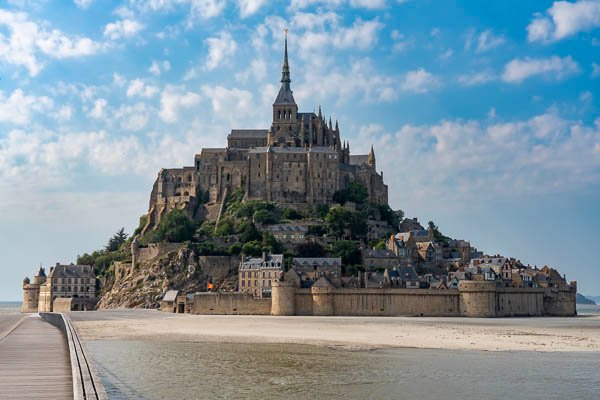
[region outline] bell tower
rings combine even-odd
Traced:
[[[299,137],[297,117],[298,111],[298,107],[293,96],[293,92],[290,86],[291,80],[288,59],[288,46],[287,42],[289,30],[285,29],[285,40],[284,59],[282,69],[281,87],[273,106],[273,120],[271,128],[269,132],[269,145],[290,146],[300,146],[301,142]]]

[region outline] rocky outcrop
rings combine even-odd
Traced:
[[[140,262],[130,268],[128,273],[118,275],[112,280],[106,280],[102,288],[100,301],[98,305],[99,309],[122,308],[158,308],[160,301],[167,290],[177,289],[182,293],[193,293],[207,290],[207,281],[213,281],[215,289],[235,287],[235,275],[225,273],[217,283],[211,275],[212,271],[201,267],[198,256],[188,245],[183,244],[173,250],[172,246],[159,253],[154,257]]]

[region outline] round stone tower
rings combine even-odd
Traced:
[[[272,302],[271,315],[276,316],[291,316],[295,315],[295,292],[296,288],[293,282],[287,281],[274,281],[272,284]]]
[[[33,284],[31,283],[29,278],[27,276],[23,281],[23,300],[21,310],[21,312],[26,313],[38,312],[39,285]]]
[[[464,280],[459,282],[460,304],[460,312],[462,316],[473,317],[496,317],[496,282],[492,281],[468,281]]]
[[[35,275],[33,279],[33,284],[36,285],[40,285],[44,283],[45,283],[47,277],[46,276],[44,268],[40,266],[39,270],[38,271]]]

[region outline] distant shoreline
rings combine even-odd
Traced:
[[[579,352],[600,352],[600,315],[592,315],[580,318],[505,318],[501,319],[463,318],[373,317],[297,317],[243,316],[224,316],[173,314],[147,310],[121,310],[71,314],[72,318],[83,341],[104,340],[180,341],[199,342],[270,343],[284,343],[305,344],[353,350],[364,350],[380,348],[412,348],[456,350],[508,351]]]

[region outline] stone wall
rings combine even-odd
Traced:
[[[235,273],[239,269],[240,257],[238,256],[199,256],[198,263],[201,270],[208,276],[216,280],[223,280]]]
[[[221,293],[196,293],[194,296],[191,311],[192,314],[238,315],[267,315],[271,314],[271,299],[267,298],[255,298],[251,295],[237,292],[223,292]]]
[[[540,316],[544,315],[544,289],[503,288],[497,290],[496,303],[496,317],[525,316]]]
[[[56,298],[53,303],[52,311],[56,313],[76,311],[91,311],[95,310],[98,300],[97,298]]]
[[[564,288],[546,288],[544,294],[544,309],[545,315],[552,316],[571,316],[576,315],[576,284],[572,281],[570,287]]]
[[[140,263],[146,262],[155,258],[162,254],[177,250],[177,249],[183,245],[180,243],[151,243],[146,247],[141,247],[137,250],[137,254],[135,255],[136,265]]]
[[[459,290],[407,289],[396,288],[390,289],[338,289],[330,287],[314,287],[310,289],[295,288],[291,282],[274,282],[272,296],[273,301],[272,315],[392,316],[414,315],[425,316],[507,317],[530,316],[576,316],[575,301],[575,287],[560,289],[498,288],[495,282],[477,281],[462,281],[459,285]]]
[[[273,286],[273,315],[325,315],[348,316],[403,316],[407,315],[430,316],[459,316],[459,291],[424,289],[341,289],[327,288],[295,289],[293,307],[289,306],[289,289],[278,286]],[[287,302],[288,306],[280,307],[280,301]],[[281,296],[283,289],[288,291]]]

